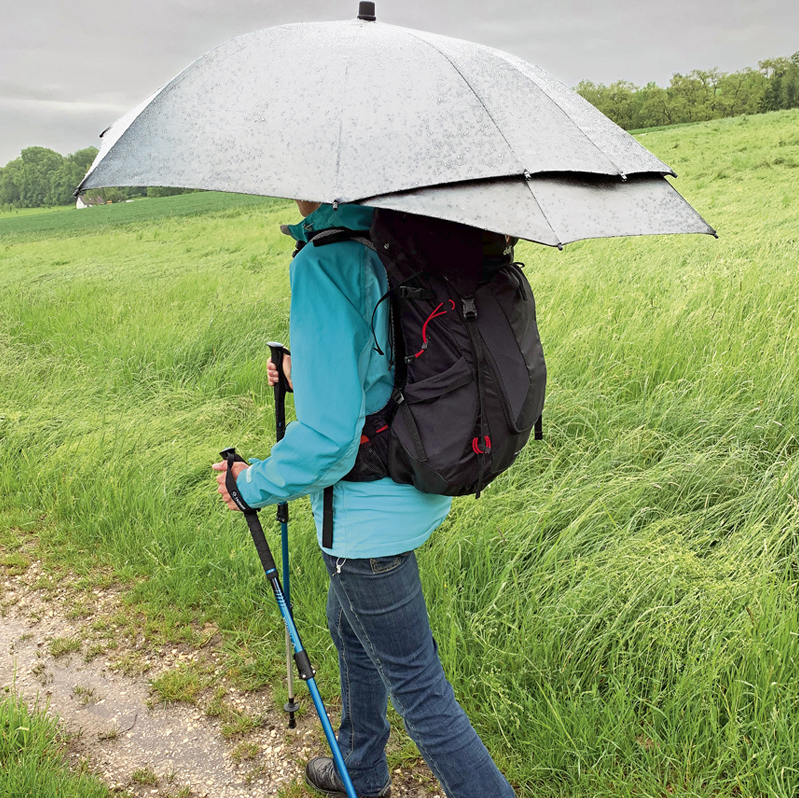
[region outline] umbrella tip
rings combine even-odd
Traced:
[[[376,21],[375,10],[375,2],[362,2],[359,3],[359,8],[358,19],[369,21]]]

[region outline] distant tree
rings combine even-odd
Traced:
[[[52,204],[51,177],[59,169],[64,159],[59,153],[47,148],[35,146],[23,149],[20,157],[21,163],[21,169],[15,177],[19,191],[19,205],[26,208],[37,207]]]
[[[185,193],[191,193],[194,189],[186,189],[174,187],[166,187],[152,186],[147,188],[146,192],[148,197],[156,198],[161,197],[165,197],[179,195]]]
[[[763,95],[760,110],[769,111],[799,107],[799,51],[788,58],[782,57],[760,61],[758,65],[766,80],[766,85]]]
[[[77,151],[65,157],[69,160],[74,163],[84,171],[84,176],[93,162],[99,151],[96,147],[91,146]]]
[[[603,84],[596,84],[588,80],[581,80],[574,90],[595,107],[598,109],[603,102],[603,93],[606,88]]]
[[[767,82],[762,99],[760,110],[765,111],[778,110],[782,108],[782,101],[783,79],[792,64],[788,58],[775,58],[760,61],[758,65]]]
[[[628,81],[621,80],[610,84],[607,88],[607,103],[612,113],[608,115],[620,126],[626,129],[634,127],[634,115],[635,95],[637,88],[634,84]]]
[[[100,193],[106,201],[115,202],[123,202],[129,198],[127,191],[123,188],[119,187],[109,187],[102,189]]]
[[[740,71],[723,76],[719,82],[719,106],[720,116],[734,116],[757,113],[761,107],[767,82],[763,73],[750,68],[746,68]]]
[[[715,69],[694,70],[686,74],[674,73],[668,87],[662,88],[652,81],[643,87],[638,87],[627,81],[618,81],[610,85],[598,84],[585,80],[577,84],[576,91],[599,110],[625,129],[636,129],[688,122],[700,121],[788,108],[799,107],[799,51],[789,58],[781,57],[759,62],[759,70],[748,68],[728,74]]]
[[[637,105],[637,117],[636,128],[656,127],[675,123],[674,110],[667,90],[657,85],[652,81],[636,93]]]
[[[790,57],[790,65],[785,76],[785,108],[794,108],[799,107],[799,50]]]
[[[633,126],[634,96],[637,89],[635,85],[628,81],[621,80],[609,85],[595,84],[590,81],[583,81],[576,87],[576,91],[599,110],[623,128],[628,129]]]
[[[694,70],[686,75],[679,73],[673,74],[668,90],[674,117],[676,122],[689,122],[704,121],[719,117],[719,108],[718,97],[720,89],[719,85],[723,75],[717,69],[711,70]]]
[[[66,205],[74,202],[74,192],[88,170],[98,151],[94,146],[77,151],[63,158],[61,165],[51,176],[50,185],[50,191],[47,204],[52,205]]]
[[[148,196],[148,187],[143,187],[136,186],[132,187],[124,187],[123,190],[125,192],[127,200],[128,199],[144,197]]]
[[[4,206],[8,205],[16,207],[20,204],[20,193],[19,188],[20,176],[22,168],[22,162],[21,158],[17,158],[6,165],[0,172],[0,206]]]
[[[758,67],[764,75],[767,80],[769,80],[784,73],[790,67],[790,58],[780,57],[778,58],[766,59],[758,62]]]
[[[29,207],[68,205],[75,202],[74,191],[85,176],[98,152],[96,147],[85,148],[65,156],[43,147],[29,147],[22,151],[21,155],[0,169],[0,206]],[[149,195],[147,187],[111,187],[94,191],[93,195],[115,202]],[[158,192],[184,193],[185,189],[156,189],[156,196],[168,195]]]

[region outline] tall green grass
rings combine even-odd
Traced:
[[[799,113],[793,111],[644,133],[641,142],[681,173],[676,185],[719,232],[720,237],[661,237],[584,242],[557,251],[526,244],[518,252],[535,290],[550,375],[543,442],[528,445],[516,466],[475,500],[457,500],[450,518],[420,553],[432,624],[457,695],[521,795],[794,796],[799,792],[797,538],[799,534],[797,265],[799,254]],[[271,202],[70,234],[14,230],[0,239],[0,493],[6,528],[35,529],[44,550],[79,569],[101,564],[137,581],[132,596],[177,625],[212,618],[221,626],[234,673],[252,687],[279,679],[283,633],[241,518],[217,505],[209,465],[226,445],[258,457],[268,453],[274,430],[271,391],[265,382],[266,341],[287,338],[289,242],[276,227],[297,215],[288,203]],[[324,625],[325,581],[306,503],[292,509],[292,591],[299,625],[328,695],[336,693],[335,661]]]
[[[43,798],[51,796],[61,798],[105,798],[109,794],[108,789],[93,777],[80,774],[71,774],[65,766],[64,758],[64,742],[56,721],[48,717],[37,706],[32,710],[20,699],[8,693],[0,701],[0,794],[5,798]]]

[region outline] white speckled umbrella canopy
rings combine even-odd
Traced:
[[[442,186],[452,207],[457,183],[463,223],[472,224],[486,213],[477,207],[469,211],[469,187],[504,185],[492,205],[499,209],[514,196],[498,178],[537,179],[542,183],[601,175],[620,188],[626,176],[649,175],[664,189],[674,193],[663,176],[672,170],[577,94],[535,66],[503,52],[472,43],[358,18],[347,22],[305,23],[261,30],[233,39],[203,56],[104,132],[101,150],[78,190],[117,185],[154,185],[199,188],[333,203],[356,202],[379,196],[383,207],[393,207],[388,196],[402,191],[401,208],[434,216],[437,193],[418,194],[422,190]],[[512,234],[550,244],[583,237],[577,223],[565,238],[558,232],[538,235],[538,226],[513,225]],[[693,218],[684,232],[713,232],[683,200]],[[617,203],[625,188],[603,192],[603,202]],[[638,224],[614,235],[651,231]],[[505,225],[501,216],[486,221],[494,228]]]
[[[521,178],[504,178],[420,189],[366,199],[362,204],[451,220],[553,246],[559,246],[582,239],[678,233],[701,233],[715,235],[714,231],[663,176],[651,174],[632,176],[626,181],[601,176],[557,175],[547,174]]]

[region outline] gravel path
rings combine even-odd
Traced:
[[[210,628],[208,644],[202,648],[138,649],[135,643],[97,654],[97,620],[111,617],[121,608],[120,597],[114,588],[77,591],[68,578],[49,586],[39,563],[33,562],[23,574],[5,575],[0,567],[0,684],[59,717],[70,736],[69,750],[73,766],[87,767],[118,793],[144,798],[238,798],[276,795],[283,786],[292,798],[312,795],[301,787],[303,762],[322,751],[323,734],[312,710],[298,719],[297,728],[289,731],[285,713],[276,710],[268,691],[242,692],[222,681],[195,703],[160,703],[150,683],[163,674],[195,664],[213,671],[217,657],[213,646],[219,639]],[[423,765],[410,772],[395,771],[393,795],[402,798],[439,798],[428,770]],[[231,714],[243,713],[257,720],[256,728],[243,734],[223,736],[224,716],[208,711],[211,701],[224,704],[229,722]],[[91,607],[76,614],[76,605]]]

